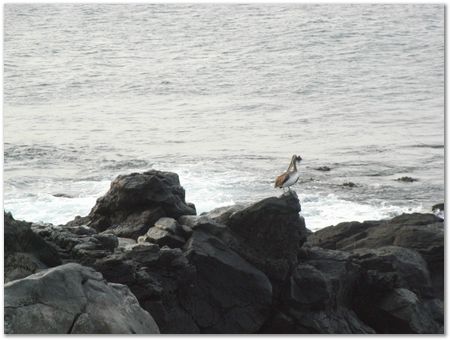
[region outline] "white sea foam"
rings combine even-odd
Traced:
[[[84,216],[88,214],[91,209],[95,204],[97,198],[104,194],[108,189],[110,182],[106,181],[92,182],[83,181],[79,182],[74,182],[67,186],[63,193],[71,197],[55,197],[54,194],[58,193],[48,185],[45,188],[42,193],[34,194],[18,195],[14,192],[10,193],[9,197],[5,197],[4,206],[5,210],[12,213],[14,218],[34,222],[38,222],[51,223],[56,225],[65,223],[71,220],[77,215]]]
[[[88,182],[75,184],[80,193],[74,197],[57,197],[46,193],[15,198],[5,199],[5,210],[11,212],[16,219],[21,219],[33,222],[42,222],[56,224],[64,224],[78,215],[83,216],[87,215],[95,203],[97,198],[104,194],[109,186],[109,182],[103,181],[94,185]],[[379,202],[374,202],[366,204],[344,200],[333,194],[324,195],[314,194],[299,194],[302,207],[301,213],[304,217],[308,228],[315,231],[330,225],[335,225],[341,222],[387,219],[405,212],[419,212],[424,210],[421,205],[413,207],[402,207]],[[216,208],[236,204],[232,194],[218,190],[218,184],[203,185],[199,182],[188,182],[187,184],[191,190],[187,190],[186,200],[195,204],[198,215]]]
[[[422,212],[424,209],[422,205],[418,205],[413,207],[403,207],[387,204],[383,202],[374,202],[370,204],[366,204],[344,200],[332,193],[327,195],[305,195],[305,197],[300,197],[302,204],[302,214],[305,219],[306,225],[310,230],[315,231],[331,225],[335,225],[342,222],[355,221],[376,220],[392,218],[403,213]]]
[[[11,212],[15,219],[24,220],[32,222],[40,222],[51,223],[56,225],[65,223],[71,220],[77,215],[83,216],[88,214],[90,210],[95,203],[95,197],[70,198],[56,197],[47,194],[43,194],[33,199],[25,198],[12,199],[5,202],[5,210]]]

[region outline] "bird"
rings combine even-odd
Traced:
[[[301,156],[298,156],[294,154],[291,159],[291,161],[287,171],[277,177],[275,181],[275,188],[283,188],[283,189],[287,187],[290,191],[290,186],[291,186],[297,182],[299,178],[299,172],[298,172],[296,163],[300,163],[301,159],[302,160]]]

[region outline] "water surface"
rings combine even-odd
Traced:
[[[191,202],[195,203],[199,212],[239,202],[249,202],[281,193],[273,187],[274,178],[286,168],[293,153],[302,155],[300,183],[294,187],[300,197],[307,227],[316,229],[342,221],[387,218],[405,211],[428,211],[432,205],[444,199],[444,5],[312,5],[300,4],[254,5],[125,4],[6,4],[4,12],[4,193],[5,209],[12,211],[16,218],[62,224],[77,215],[87,214],[97,198],[106,192],[112,179],[118,175],[152,168],[177,172]],[[417,182],[404,184],[395,180],[403,175],[418,178]],[[330,166],[329,173],[315,170],[318,166]],[[341,184],[351,181],[358,185],[352,189]],[[61,192],[70,197],[53,197]]]

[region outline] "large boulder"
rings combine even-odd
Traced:
[[[298,263],[297,255],[309,232],[305,226],[304,218],[298,213],[302,210],[298,197],[294,191],[289,191],[278,197],[269,197],[253,204],[229,206],[215,209],[199,216],[183,216],[178,219],[179,223],[186,226],[195,231],[202,231],[218,238],[226,245],[268,276],[272,283],[277,285],[288,278],[289,274]]]
[[[286,279],[297,263],[297,255],[308,234],[303,217],[299,215],[301,208],[296,192],[292,191],[286,193],[279,197],[269,197],[238,211],[233,212],[226,221],[227,225],[235,237],[236,241],[229,245],[239,254],[266,274],[272,281],[282,281]]]
[[[5,262],[4,271],[4,278],[5,282],[25,277],[42,269],[59,265],[61,261],[60,257],[56,249],[49,244],[41,237],[33,232],[31,228],[31,223],[15,220],[11,214],[4,212],[4,258]]]
[[[134,334],[150,334],[159,333],[158,327],[151,315],[140,307],[138,301],[126,286],[118,284],[112,284],[105,281],[100,273],[78,264],[71,263],[52,268],[6,284],[4,288],[5,323],[5,333],[10,334]]]
[[[215,236],[209,235],[201,231],[195,231],[185,246],[186,256],[196,269],[195,281],[188,285],[184,286],[178,295],[184,308],[192,316],[202,333],[255,333],[259,330],[269,315],[272,298],[272,285],[266,276],[229,248]]]
[[[127,175],[120,175],[112,182],[109,191],[103,196],[98,199],[88,216],[76,219],[68,223],[69,225],[80,224],[86,224],[100,232],[106,230],[122,237],[136,238],[144,233],[162,217],[168,217],[177,218],[182,215],[195,215],[196,211],[194,206],[185,202],[185,192],[179,181],[178,175],[174,173],[151,170],[143,173],[134,173]]]

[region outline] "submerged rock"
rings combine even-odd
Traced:
[[[185,192],[179,181],[178,175],[174,173],[151,170],[146,172],[118,176],[111,184],[109,191],[103,196],[98,199],[88,216],[76,219],[67,225],[86,224],[100,232],[107,230],[118,236],[136,239],[143,234],[156,222],[162,217],[178,218],[182,215],[195,215],[196,211],[194,205],[185,202]]]
[[[443,219],[445,218],[444,203],[439,203],[441,204],[437,204],[433,205],[432,210],[433,213],[440,218]]]
[[[437,204],[433,205],[432,210],[432,211],[441,210],[439,211],[444,211],[444,203],[439,203],[441,204]]]
[[[315,170],[320,171],[322,171],[327,172],[331,170],[331,168],[327,166],[320,166],[322,167],[315,168]]]
[[[74,198],[74,196],[68,194],[62,193],[55,193],[57,194],[52,194],[52,196],[59,198]]]
[[[71,263],[46,270],[22,279],[6,283],[4,290],[5,322],[5,334],[145,334],[159,333],[158,327],[149,313],[143,310],[135,297],[125,285],[106,283],[101,274],[90,268]]]
[[[397,178],[396,181],[398,181],[408,183],[414,182],[419,181],[417,180],[419,179],[406,176],[402,176],[404,177]]]

